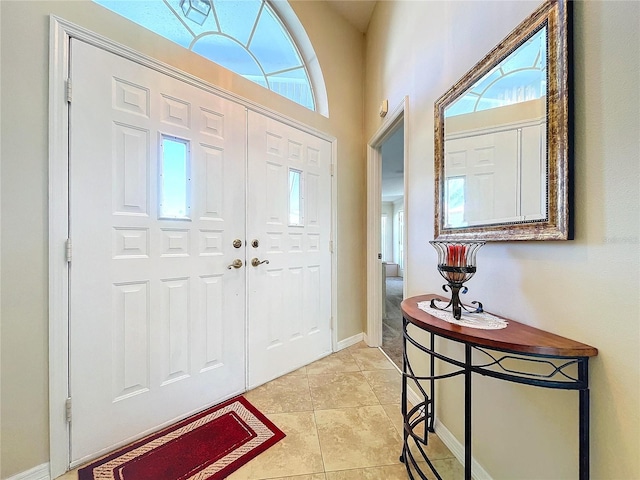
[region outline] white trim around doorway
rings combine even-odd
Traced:
[[[381,270],[382,264],[378,256],[380,250],[381,186],[382,175],[381,170],[382,155],[381,151],[382,145],[397,129],[399,125],[404,124],[403,154],[404,158],[404,199],[403,254],[404,278],[408,277],[407,247],[408,215],[408,188],[409,131],[407,119],[409,107],[409,99],[406,95],[400,104],[391,112],[387,116],[382,124],[368,142],[367,147],[367,256],[366,264],[367,272],[367,324],[365,336],[366,343],[372,347],[380,347],[382,343],[382,282]],[[407,282],[403,283],[403,295],[406,299]]]
[[[52,15],[50,19],[49,88],[49,329],[49,423],[50,457],[49,468],[50,478],[55,478],[65,473],[70,465],[70,432],[67,420],[67,400],[69,396],[69,281],[68,254],[69,198],[68,193],[69,179],[68,164],[69,150],[68,143],[69,133],[68,88],[70,39],[74,38],[95,46],[240,104],[249,109],[316,136],[332,143],[331,210],[331,225],[330,244],[332,249],[331,266],[332,271],[331,328],[332,350],[337,351],[339,347],[336,334],[338,321],[336,304],[337,292],[337,218],[337,171],[335,167],[337,151],[337,139],[313,128],[215,86],[191,75],[58,17]]]

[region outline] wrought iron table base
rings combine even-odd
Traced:
[[[487,348],[464,342],[465,352],[464,362],[445,356],[435,351],[435,333],[431,330],[429,346],[422,345],[408,334],[407,327],[411,322],[403,314],[403,350],[402,413],[404,421],[403,448],[399,460],[405,464],[409,478],[428,479],[415,457],[418,453],[438,480],[442,479],[425,451],[429,433],[435,433],[434,425],[435,417],[435,381],[460,376],[464,377],[465,428],[464,451],[464,480],[472,480],[472,373],[523,384],[554,389],[579,390],[579,480],[589,480],[589,413],[588,356],[559,356],[514,352],[493,347]],[[430,356],[429,375],[425,376],[415,375],[407,354],[407,343]],[[551,374],[543,374],[507,369],[501,362],[514,359],[537,364],[551,365]],[[408,382],[412,382],[423,400],[408,410]],[[435,375],[435,364],[436,358],[459,368],[455,371],[440,375]],[[472,354],[474,350],[481,352],[490,358],[487,363],[473,364]],[[568,370],[571,366],[577,366],[577,378]],[[428,384],[429,392],[425,390],[424,384]],[[417,449],[411,449],[410,440]]]

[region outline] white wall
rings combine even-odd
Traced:
[[[386,215],[387,219],[386,244],[383,252],[383,261],[390,263],[394,263],[401,265],[399,242],[400,241],[399,220],[399,212],[404,210],[404,199],[401,198],[392,202],[382,202],[381,215]],[[403,276],[402,271],[399,271],[399,276]]]
[[[575,240],[567,242],[509,242],[488,244],[478,253],[478,273],[469,283],[469,298],[483,301],[488,310],[597,347],[600,355],[590,361],[591,401],[591,478],[616,479],[640,479],[640,348],[640,259],[639,167],[640,161],[640,2],[588,1],[575,3],[574,33],[575,47]],[[389,99],[390,106],[398,105],[406,94],[410,98],[405,124],[409,132],[408,189],[408,217],[408,295],[439,291],[442,281],[436,270],[436,254],[427,242],[433,238],[433,106],[435,101],[535,8],[539,2],[508,1],[378,2],[367,34],[365,96],[365,138],[370,138],[380,125],[377,109],[382,99]],[[577,393],[538,389],[477,377],[474,381],[475,457],[494,479],[577,479]],[[438,416],[462,442],[461,384],[452,379],[440,389]]]
[[[329,134],[337,137],[338,213],[337,225],[338,287],[338,340],[363,332],[364,318],[364,253],[362,247],[365,237],[364,147],[362,141],[363,35],[321,2],[292,2],[292,6],[307,31],[323,71],[329,102],[330,118],[326,118],[291,102],[213,64],[87,0],[49,1],[1,0],[0,4],[1,20],[1,136],[2,140],[1,235],[2,250],[0,260],[2,285],[0,311],[2,322],[1,355],[1,435],[3,439],[0,478],[6,478],[49,461],[48,426],[48,146],[48,73],[49,15],[54,14],[185,71]]]
[[[404,212],[404,197],[393,202],[393,254],[394,262],[399,265],[399,276],[404,277],[404,266],[401,257],[401,227],[399,221],[400,212]]]
[[[389,263],[395,263],[394,250],[394,204],[391,202],[382,202],[381,216],[386,216],[386,229],[385,241],[385,247],[382,252],[382,261]]]

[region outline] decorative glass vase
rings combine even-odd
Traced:
[[[470,310],[463,305],[460,300],[460,294],[466,294],[468,290],[464,283],[473,277],[476,271],[476,253],[486,242],[471,242],[461,241],[457,242],[441,241],[430,241],[430,244],[435,248],[438,253],[438,270],[442,276],[447,281],[447,285],[443,285],[443,291],[451,291],[451,298],[448,304],[443,307],[438,307],[435,303],[443,301],[435,299],[431,300],[431,308],[442,310],[446,310],[450,307],[456,320],[460,319],[462,314],[462,310],[472,313],[479,313],[483,312],[482,302],[474,301],[470,303],[477,306],[475,310]]]

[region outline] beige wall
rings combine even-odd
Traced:
[[[591,361],[591,433],[592,477],[606,479],[640,479],[640,356],[639,241],[640,87],[640,3],[587,1],[575,4],[575,212],[576,240],[567,242],[511,242],[488,244],[478,254],[478,272],[469,284],[469,298],[483,301],[488,310],[597,347],[601,354]],[[427,242],[433,238],[433,103],[537,6],[537,2],[506,1],[404,2],[378,2],[367,34],[365,96],[365,138],[370,138],[381,123],[376,111],[382,99],[389,99],[391,109],[400,103],[404,95],[409,95],[409,112],[406,120],[409,133],[408,210],[405,217],[408,224],[408,293],[412,295],[438,291],[442,282],[435,268],[436,254]],[[492,478],[577,479],[577,393],[522,387],[476,376],[474,413],[475,457]],[[440,389],[438,415],[448,429],[462,441],[461,384],[452,379]]]
[[[1,314],[2,320],[1,369],[2,469],[0,477],[5,478],[47,462],[49,458],[48,431],[48,176],[48,75],[49,15],[54,14],[179,68],[327,133],[337,137],[338,211],[338,259],[350,259],[339,263],[338,280],[338,340],[361,333],[364,319],[364,254],[361,248],[364,238],[364,162],[362,140],[363,36],[320,2],[293,2],[292,6],[306,29],[322,66],[329,99],[330,118],[322,117],[208,62],[88,1],[23,1],[1,0],[1,74],[2,200]]]

